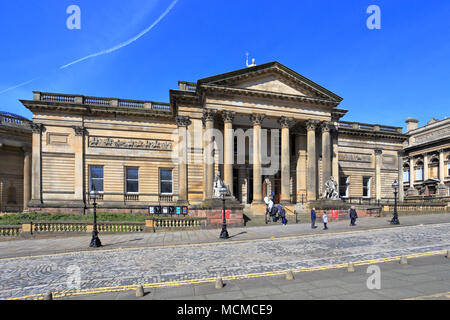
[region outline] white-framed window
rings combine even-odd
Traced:
[[[160,183],[160,194],[166,195],[170,195],[173,194],[173,170],[171,169],[160,169],[159,173]]]
[[[339,189],[340,197],[343,198],[348,198],[349,196],[349,177],[347,176],[341,176],[339,179]]]
[[[126,180],[125,185],[127,195],[128,194],[135,194],[139,193],[139,168],[137,167],[127,167],[125,168]]]
[[[447,165],[447,176],[450,176],[450,161]]]
[[[92,191],[95,189],[97,192],[102,193],[104,192],[104,170],[103,166],[97,166],[91,165],[93,166],[89,166],[89,190]]]
[[[409,183],[410,179],[410,172],[408,168],[407,170],[403,172],[403,179],[404,183]]]
[[[423,167],[419,167],[417,168],[416,169],[416,179],[414,180],[419,181],[423,180],[424,176]]]
[[[363,177],[363,197],[366,198],[370,198],[371,194],[371,177]]]

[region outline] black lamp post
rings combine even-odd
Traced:
[[[226,214],[225,207],[225,198],[228,192],[228,188],[224,186],[219,189],[220,194],[222,198],[223,204],[223,219],[222,230],[220,236],[221,239],[228,239],[229,237],[229,235],[227,231]]]
[[[399,185],[396,179],[395,181],[392,185],[392,187],[394,190],[394,208],[393,219],[391,220],[391,224],[395,225],[399,225],[400,223],[398,218],[397,203],[397,197]]]
[[[90,245],[90,247],[97,248],[102,246],[101,242],[98,236],[97,221],[96,210],[97,204],[96,200],[98,199],[98,191],[96,191],[94,186],[92,186],[92,191],[91,189],[90,196],[92,200],[93,198],[94,214],[94,222],[93,226],[92,239]]]

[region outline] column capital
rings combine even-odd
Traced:
[[[383,150],[378,148],[374,150],[376,156],[377,155],[382,155],[383,151]]]
[[[234,118],[235,118],[236,112],[232,111],[222,111],[222,116],[223,120],[225,123],[229,123],[233,122]]]
[[[32,153],[32,149],[31,147],[23,146],[21,148],[25,156],[26,155],[30,155]]]
[[[306,125],[307,131],[315,131],[319,123],[319,121],[317,120],[308,120],[307,122],[306,120]]]
[[[33,133],[41,133],[45,132],[45,127],[44,125],[39,123],[34,123],[34,122],[30,124],[31,128]]]
[[[84,136],[82,135],[87,134],[87,129],[84,127],[75,126],[74,128],[73,126],[73,128],[75,132],[75,136]]]
[[[254,126],[255,125],[261,125],[265,117],[265,115],[261,114],[252,114],[251,116],[250,114],[250,119]]]
[[[203,112],[203,117],[204,121],[214,121],[214,117],[216,113],[216,111],[214,110],[209,109],[205,109]]]
[[[278,119],[278,123],[280,124],[282,128],[290,128],[292,125],[294,121],[294,119],[290,117],[287,117],[283,116]]]
[[[176,118],[177,126],[180,127],[185,127],[189,126],[191,122],[189,117],[187,116],[177,116]]]
[[[332,123],[327,121],[323,121],[323,123],[322,121],[320,125],[321,127],[322,133],[326,132],[330,132],[332,128]]]

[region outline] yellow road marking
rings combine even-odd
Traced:
[[[422,296],[411,298],[407,298],[402,300],[417,300],[430,299],[434,299],[442,297],[444,297],[448,299],[450,299],[450,290],[449,292],[433,294],[432,295]]]
[[[318,271],[343,268],[347,267],[349,263],[344,263],[340,264],[335,264],[331,265],[310,267],[268,272],[239,275],[221,277],[225,281],[238,280],[274,276],[286,274],[286,272],[291,271],[295,273]],[[66,291],[56,292],[52,294],[55,299],[64,297],[105,293],[120,292],[134,290],[136,289],[137,285],[127,285],[125,286],[119,286],[100,288]],[[207,283],[212,283],[216,281],[216,278],[210,277],[212,278],[204,278],[188,280],[174,281],[146,284],[142,284],[143,288],[145,289],[161,287],[169,287]],[[392,257],[382,258],[353,262],[354,266],[358,266],[388,262],[400,260],[401,256],[396,256]],[[421,253],[406,255],[408,259],[437,255],[442,255],[446,253],[446,250],[440,250],[438,251],[432,251]],[[23,300],[27,299],[42,300],[44,299],[45,294],[35,294],[14,298],[9,298],[4,300]]]

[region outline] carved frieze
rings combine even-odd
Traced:
[[[172,141],[157,140],[137,139],[123,138],[101,137],[89,137],[89,147],[102,148],[128,149],[148,150],[167,151],[171,151],[173,146]]]
[[[368,154],[362,154],[350,153],[346,153],[340,152],[339,155],[339,161],[361,162],[367,163],[371,163],[372,161],[372,155]]]

